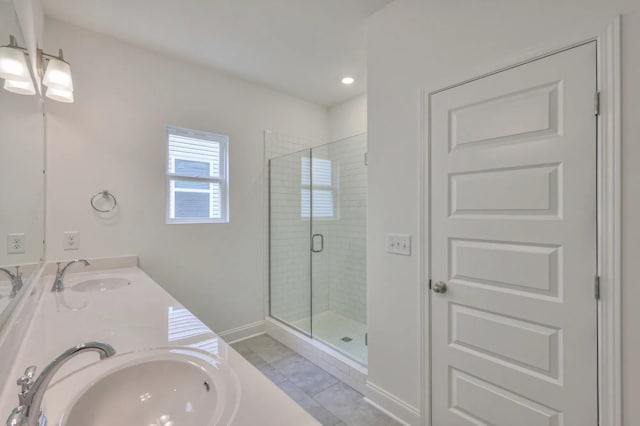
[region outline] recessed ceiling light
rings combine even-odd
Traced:
[[[355,81],[356,80],[352,77],[345,77],[341,80],[342,82],[342,83],[346,85],[350,85],[354,83]]]

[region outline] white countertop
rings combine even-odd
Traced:
[[[44,291],[13,368],[0,400],[0,421],[3,421],[17,402],[18,386],[11,386],[28,365],[36,365],[39,372],[60,353],[72,346],[91,341],[100,341],[111,344],[119,354],[155,348],[182,346],[203,349],[225,360],[238,377],[241,393],[238,411],[230,425],[295,426],[319,425],[312,417],[165,291],[140,269],[135,267],[86,272],[68,272],[65,281],[66,291],[59,293],[49,292],[53,278],[52,274],[42,276]],[[102,277],[122,277],[132,281],[130,286],[103,292],[78,292],[70,289],[74,284],[87,279]],[[73,358],[59,370],[52,381],[51,386],[75,371],[89,364],[99,362],[96,354],[88,353]],[[46,393],[43,405],[44,413],[61,411],[61,407],[47,407]],[[49,424],[57,424],[58,418],[49,418]],[[78,388],[84,387],[87,383],[79,383]]]

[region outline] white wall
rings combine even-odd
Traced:
[[[339,104],[332,106],[329,110],[329,141],[334,141],[367,132],[367,96],[364,94]]]
[[[51,259],[139,254],[142,269],[191,310],[209,326],[219,332],[263,320],[263,262],[265,254],[263,236],[263,150],[264,130],[272,128],[314,140],[327,140],[328,116],[326,109],[255,84],[146,50],[47,18],[45,24],[45,48],[51,52],[61,46],[72,65],[76,102],[72,105],[47,101],[47,257]],[[168,124],[230,135],[230,224],[165,225],[165,181],[166,143],[165,128]],[[89,207],[90,196],[106,187],[118,197],[119,211],[115,218],[105,221]],[[80,251],[62,251],[63,231],[80,230]]]
[[[622,291],[623,375],[623,422],[625,426],[640,425],[640,350],[640,309],[640,286],[637,281],[640,274],[640,265],[638,261],[640,257],[640,199],[639,195],[640,181],[640,145],[638,141],[640,137],[640,82],[637,77],[640,73],[640,51],[636,42],[640,39],[640,12],[623,16],[623,47],[622,51],[623,59],[623,125],[622,132],[623,136],[622,161],[623,172],[622,187],[623,192],[622,209],[622,275],[623,287]]]
[[[368,20],[368,62],[369,192],[368,250],[369,382],[406,404],[404,413],[420,407],[420,280],[419,259],[424,253],[419,244],[420,218],[420,90],[431,91],[490,70],[508,59],[525,55],[527,50],[599,34],[616,14],[638,8],[638,1],[572,0],[561,2],[542,1],[528,2],[453,0],[444,2],[435,0],[402,0],[393,3]],[[637,199],[639,149],[636,142],[640,134],[637,117],[640,102],[637,79],[640,57],[635,41],[640,39],[640,19],[635,15],[623,17],[625,54],[623,61],[625,103],[624,122],[625,175],[624,228],[624,346],[625,426],[640,424],[640,408],[637,403],[640,398],[640,344],[636,325],[640,323],[640,314],[637,308],[640,295],[635,279],[640,273],[640,265],[632,260],[640,257],[639,222],[629,220],[640,216],[640,205]],[[409,233],[415,238],[412,257],[386,255],[384,241],[386,232]]]

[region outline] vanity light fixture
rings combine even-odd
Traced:
[[[42,58],[46,58],[48,61],[42,82],[47,88],[45,95],[49,98],[57,101],[69,103],[73,103],[73,83],[71,75],[70,64],[64,61],[62,49],[59,49],[59,53],[58,57],[44,54],[40,52]]]
[[[52,87],[48,87],[45,93],[45,96],[53,100],[65,103],[73,103],[74,100],[73,95],[73,91],[58,89]]]
[[[64,60],[63,52],[60,48],[57,56],[48,54],[38,48],[38,67],[41,76],[44,69],[44,75],[42,80],[42,84],[47,87],[45,96],[53,100],[66,103],[71,103],[74,101],[73,92],[73,84],[70,67],[69,63]]]
[[[21,82],[27,82],[31,80],[31,76],[28,68],[24,51],[18,46],[16,38],[11,34],[9,45],[0,47],[0,77],[9,80]]]
[[[348,77],[344,77],[341,81],[344,85],[350,85],[354,83],[355,81],[356,80],[352,77],[346,76]]]
[[[27,95],[35,95],[36,91],[34,85],[32,81],[27,81],[25,82],[6,79],[4,83],[4,89],[11,92],[18,94]]]
[[[59,49],[58,56],[45,53],[38,48],[37,58],[38,77],[42,77],[42,85],[46,87],[45,96],[56,101],[70,103],[74,102],[73,91],[73,82],[69,63],[64,60],[62,49]],[[26,48],[19,46],[15,37],[11,34],[9,45],[0,47],[0,77],[5,79],[4,88],[10,92],[27,95],[34,95],[36,92],[26,60],[28,53]]]

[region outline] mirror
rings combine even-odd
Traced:
[[[39,95],[21,95],[6,90],[8,83],[0,77],[0,116],[0,327],[4,323],[37,269],[43,255],[44,225],[44,121],[42,100]],[[18,46],[25,46],[23,37],[12,2],[0,1],[0,46],[10,45],[10,36],[14,36]],[[25,57],[27,66],[31,62]],[[7,57],[0,55],[0,61]]]

